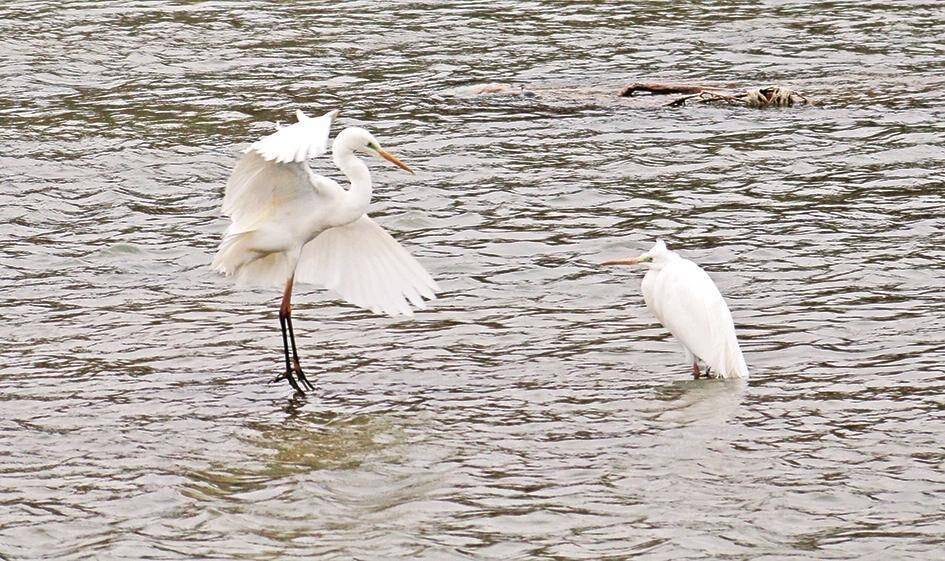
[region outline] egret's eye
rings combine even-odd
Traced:
[[[367,145],[367,147],[375,151],[377,151],[379,150],[379,146],[375,143],[373,142],[369,142]]]

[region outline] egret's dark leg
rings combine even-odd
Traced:
[[[291,319],[291,296],[294,280],[291,276],[286,284],[280,309],[280,317],[284,317],[285,324],[288,332],[288,341],[291,342],[292,356],[291,366],[289,365],[288,348],[288,343],[285,344],[287,366],[287,370],[293,373],[304,386],[310,390],[315,390],[314,386],[309,382],[301,368],[294,335],[294,331]],[[283,334],[285,339],[285,328]]]
[[[281,332],[283,340],[284,346],[284,354],[286,371],[288,372],[292,370],[291,369],[289,354],[289,349],[287,336],[287,332],[286,317],[280,312],[279,316]]]
[[[287,332],[291,332],[290,314],[291,310],[290,302],[292,286],[292,279],[290,278],[287,282],[279,312],[280,325],[282,333],[286,371],[284,375],[296,392],[305,394],[293,376],[293,370],[289,356],[289,337]],[[293,351],[295,350],[293,340]]]
[[[284,352],[286,368],[286,371],[273,379],[271,383],[283,379],[287,379],[292,387],[299,393],[304,393],[298,385],[292,375],[292,371],[289,360],[288,342],[287,335],[285,318],[280,311],[279,317],[284,346]]]
[[[300,382],[310,390],[314,391],[314,387],[308,380],[301,368],[294,337],[294,332],[291,320],[291,314],[286,319],[288,327],[289,336],[292,348],[294,371]]]
[[[692,371],[694,379],[698,379],[701,377],[701,373],[698,364],[698,359],[694,359],[692,367]]]

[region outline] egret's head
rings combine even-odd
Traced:
[[[620,259],[610,260],[603,262],[602,265],[630,265],[659,262],[672,253],[666,246],[662,240],[657,240],[653,247],[648,251],[638,256]]]
[[[364,129],[359,127],[349,127],[340,132],[335,142],[352,151],[358,152],[372,156],[377,156],[387,160],[410,173],[414,173],[412,169],[393,155],[382,148],[377,140],[371,133]]]

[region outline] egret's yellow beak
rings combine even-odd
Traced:
[[[633,265],[645,262],[649,260],[647,255],[641,255],[640,256],[620,259],[609,260],[601,263],[601,265]]]
[[[395,165],[413,174],[414,172],[410,167],[401,161],[396,157],[392,154],[381,148],[377,148],[377,153],[383,158],[389,161]]]

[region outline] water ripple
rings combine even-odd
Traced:
[[[494,2],[287,4],[227,3],[167,4],[133,0],[119,4],[22,2],[0,8],[0,180],[0,265],[0,436],[0,559],[378,559],[684,559],[729,558],[932,559],[941,548],[945,323],[942,69],[944,14],[936,1],[881,2],[503,3]],[[418,170],[414,177],[377,166],[374,215],[431,269],[445,290],[440,300],[411,320],[380,318],[304,288],[297,296],[296,329],[317,395],[290,399],[283,384],[268,384],[280,366],[274,292],[238,291],[206,267],[225,224],[218,211],[225,179],[239,150],[300,108],[341,107],[343,124],[365,124]],[[693,382],[675,345],[642,306],[638,271],[600,270],[604,258],[644,250],[658,236],[705,266],[729,299],[753,376],[749,383]],[[784,82],[817,100],[813,107],[766,111],[704,107],[642,109],[613,96],[622,83],[644,79],[681,80],[743,86]],[[488,81],[528,85],[539,97],[463,95],[463,87]]]

